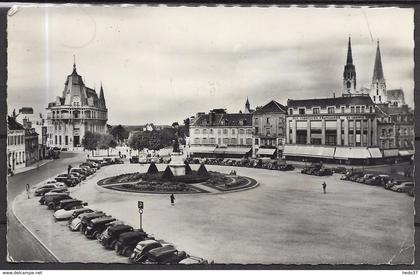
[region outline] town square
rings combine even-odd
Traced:
[[[58,9],[51,7],[40,9],[27,7],[9,21],[10,58],[23,54],[29,60],[27,65],[10,60],[9,67],[7,166],[8,262],[117,263],[142,265],[297,264],[360,264],[412,265],[414,257],[414,129],[412,25],[410,9],[280,9],[198,8],[188,14],[188,8],[148,7],[117,8],[113,13],[104,7]],[[34,18],[36,33],[43,37],[45,26],[49,38],[41,41],[38,35],[23,37],[22,29],[27,19],[23,15]],[[33,79],[39,95],[30,94],[33,89],[18,80],[23,76]],[[329,31],[321,34],[296,22],[310,22]],[[273,22],[294,24],[294,29],[270,30]],[[34,77],[27,69],[44,68],[43,77]],[[335,18],[338,26],[331,27],[319,15]],[[44,55],[47,60],[43,66],[31,51]],[[368,17],[369,27],[359,24]],[[215,22],[226,22],[227,29]],[[148,30],[145,26],[156,27],[155,31]]]

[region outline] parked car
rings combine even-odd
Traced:
[[[278,166],[278,170],[283,171],[291,171],[295,169],[295,167],[293,165],[289,164],[281,164]]]
[[[321,176],[333,175],[333,173],[332,169],[326,168],[320,168],[322,169],[317,169],[313,171],[314,175]]]
[[[196,257],[188,255],[187,256],[187,257],[179,262],[179,264],[208,264],[208,261],[203,259],[203,258]]]
[[[81,228],[82,220],[87,217],[91,218],[95,218],[107,215],[104,212],[100,211],[95,211],[93,212],[80,214],[80,215],[70,221],[72,222],[69,223],[69,227],[71,231],[81,231]]]
[[[105,216],[97,218],[91,220],[87,222],[87,224],[86,228],[84,232],[85,236],[90,239],[96,239],[100,233],[101,234],[108,226],[110,226],[112,222],[116,221],[115,217],[109,216]]]
[[[60,209],[54,212],[54,218],[59,221],[63,220],[67,220],[71,218],[74,214],[77,215],[82,214],[80,213],[85,213],[88,211],[93,211],[89,208],[83,207],[78,207],[80,208],[75,208],[67,210],[65,209]]]
[[[70,193],[70,191],[66,188],[53,188],[55,189],[51,189],[48,193],[45,194],[49,194],[53,193],[56,194],[60,193],[61,194],[65,194],[69,195]]]
[[[48,206],[49,209],[55,209],[61,200],[72,199],[72,197],[64,193],[45,193],[47,194],[43,195],[39,201],[41,205],[45,205]]]
[[[357,173],[353,173],[350,177],[349,180],[355,182],[357,181],[357,179],[361,178],[365,175],[364,174],[363,172],[355,172]]]
[[[67,185],[65,186],[71,187],[76,186],[78,183],[79,182],[75,179],[67,176],[69,175],[65,174],[65,176],[58,176],[54,179],[58,182],[61,182],[65,184]]]
[[[37,188],[34,192],[35,196],[39,196],[43,195],[53,189],[56,189],[63,188],[62,185],[60,185],[56,183],[47,183]]]
[[[88,224],[88,222],[94,219],[107,216],[105,213],[101,212],[99,213],[93,213],[89,215],[89,214],[85,216],[81,219],[80,230],[81,233],[84,234]]]
[[[68,224],[71,224],[72,221],[77,218],[81,215],[85,214],[92,213],[95,211],[89,208],[83,207],[84,208],[79,208],[74,210],[73,214],[69,217],[68,222]]]
[[[187,254],[183,251],[179,251],[172,246],[162,246],[164,247],[156,248],[151,250],[146,253],[146,260],[143,262],[146,264],[177,264],[182,260],[186,258],[187,258]]]
[[[130,163],[139,163],[139,157],[137,156],[132,156],[130,159]]]
[[[115,245],[115,250],[117,254],[122,255],[127,257],[130,256],[136,246],[138,242],[146,240],[149,236],[143,231],[137,230],[135,231],[123,233],[119,236],[118,240]]]
[[[89,175],[91,175],[95,173],[96,173],[97,169],[95,168],[91,168],[90,166],[80,165],[79,167],[83,170]]]
[[[407,192],[411,189],[409,188],[414,188],[414,183],[412,182],[403,182],[403,183],[396,185],[393,186],[392,185],[391,190],[399,192]]]
[[[356,177],[363,176],[363,172],[359,171],[349,171],[341,177],[341,180],[350,180],[354,177]]]
[[[375,175],[371,174],[364,174],[363,176],[358,178],[356,181],[356,182],[360,183],[364,183]]]
[[[103,246],[107,248],[114,249],[116,243],[118,239],[121,234],[127,232],[132,232],[134,228],[128,225],[121,224],[117,224],[107,228],[99,237],[99,241]]]
[[[151,250],[159,247],[163,247],[161,243],[155,240],[146,240],[138,243],[134,249],[133,254],[132,252],[128,260],[132,263],[141,263],[146,260],[146,253]]]
[[[71,168],[70,173],[74,173],[75,172],[85,176],[85,178],[90,175],[91,175],[90,171],[89,173],[87,169],[84,169],[80,167],[79,168],[75,167],[76,168]]]
[[[66,200],[61,200],[54,210],[61,209],[69,210],[75,208],[81,208],[88,205],[88,203],[77,199],[70,199]]]
[[[344,174],[348,171],[347,170],[345,167],[339,166],[341,167],[337,167],[333,168],[333,172],[339,174]]]

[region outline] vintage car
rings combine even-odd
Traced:
[[[346,174],[347,170],[345,167],[340,166],[338,167],[333,168],[333,172],[339,174]]]
[[[61,200],[70,199],[72,199],[72,197],[64,193],[47,193],[43,195],[40,200],[39,199],[40,204],[48,206],[49,209],[54,209],[58,205]]]
[[[356,181],[356,182],[360,183],[364,183],[371,178],[375,176],[372,174],[364,174],[363,176],[358,178]]]
[[[75,208],[81,208],[88,205],[88,203],[77,199],[70,199],[66,200],[61,200],[54,210],[61,209],[69,210]]]
[[[85,180],[87,176],[91,175],[91,173],[84,169],[80,167],[76,168],[78,167],[74,168],[71,168],[70,173],[77,173],[82,176],[84,176],[84,178]]]
[[[208,261],[203,259],[203,258],[196,257],[188,255],[187,254],[187,258],[184,259],[179,262],[179,264],[208,264]]]
[[[34,192],[35,196],[41,196],[53,189],[62,188],[66,188],[54,183],[47,183],[49,184],[45,184],[37,188]]]
[[[57,220],[67,220],[71,218],[75,213],[78,215],[84,213],[85,213],[88,211],[93,211],[89,208],[88,208],[81,206],[77,206],[77,208],[70,209],[68,210],[64,209],[60,209],[54,212],[54,218]]]
[[[412,182],[403,182],[403,183],[396,185],[392,186],[391,189],[391,190],[399,192],[407,192],[412,188],[414,188],[414,183]]]
[[[129,232],[133,231],[133,227],[132,227],[128,225],[121,224],[117,224],[107,228],[98,238],[99,242],[105,247],[110,249],[114,249],[117,241],[119,237],[122,233]]]
[[[177,264],[182,260],[188,257],[185,251],[179,251],[172,246],[162,246],[164,247],[156,248],[151,250],[146,253],[146,259],[143,264]]]
[[[283,171],[291,171],[295,169],[295,167],[293,165],[289,164],[281,164],[279,165],[278,166],[278,170]]]
[[[57,182],[61,182],[65,184],[67,185],[65,186],[71,187],[76,186],[78,183],[77,179],[73,177],[70,177],[66,174],[62,174],[64,175],[60,175],[54,178]]]
[[[115,250],[117,254],[122,255],[127,257],[131,255],[138,242],[148,239],[148,235],[143,231],[139,230],[135,230],[135,231],[123,233],[119,236],[118,240],[115,245]]]
[[[399,180],[393,180],[395,179],[391,180],[384,184],[384,188],[386,189],[390,189],[393,187],[391,186],[398,185],[404,182],[405,181]],[[382,181],[382,179],[380,179],[380,182],[379,185]]]
[[[69,227],[71,231],[80,231],[82,219],[83,219],[86,217],[91,217],[95,218],[107,215],[104,212],[100,211],[93,211],[95,212],[85,213],[81,214],[75,218],[69,221],[72,221],[70,222],[69,223]]]
[[[75,210],[71,216],[69,217],[68,222],[69,226],[71,224],[73,220],[84,214],[92,213],[95,212],[95,211],[89,208],[83,207],[85,208],[81,208],[75,209]]]
[[[363,176],[363,172],[359,171],[349,171],[341,177],[341,180],[351,180],[353,176],[354,177],[358,177]]]
[[[151,250],[157,248],[162,247],[161,243],[155,240],[146,240],[138,243],[134,249],[133,254],[132,252],[129,258],[129,261],[133,263],[141,263],[146,260],[146,253]]]
[[[88,224],[88,222],[94,219],[107,216],[105,213],[101,212],[99,213],[95,213],[89,214],[85,216],[81,219],[80,226],[80,227],[79,231],[83,234],[84,234]]]
[[[109,226],[113,224],[111,223],[117,220],[114,217],[110,216],[105,216],[97,218],[91,220],[87,222],[87,224],[86,228],[84,232],[85,236],[90,239],[96,239],[98,236],[100,234]]]
[[[332,169],[326,168],[323,168],[319,169],[313,171],[314,175],[321,176],[333,175],[333,173]]]

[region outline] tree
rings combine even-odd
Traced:
[[[138,150],[140,151],[148,147],[149,143],[149,137],[150,133],[149,132],[135,131],[136,132],[132,132],[131,136],[128,142],[131,149]]]
[[[163,148],[164,146],[162,143],[162,141],[160,131],[153,130],[155,131],[151,131],[150,133],[148,145],[148,149],[155,150],[159,150]]]
[[[117,143],[113,135],[109,134],[103,134],[100,139],[98,143],[99,150],[100,149],[107,149],[107,153],[109,157],[109,149],[111,148],[115,148],[117,145]]]
[[[101,138],[101,135],[97,133],[92,133],[94,132],[87,131],[84,136],[82,140],[82,144],[85,149],[88,150],[92,151],[92,156],[94,156],[94,149],[95,151],[98,147],[98,143]]]
[[[155,163],[153,162],[151,162],[151,163],[146,174],[157,174],[159,173],[158,168],[157,168]]]
[[[172,179],[174,176],[172,171],[169,166],[167,166],[162,176],[163,179]]]
[[[184,136],[189,137],[190,135],[189,136],[190,124],[190,118],[185,118],[183,122],[184,122],[183,132]]]
[[[113,126],[110,132],[111,135],[119,142],[124,140],[128,138],[129,134],[129,133],[126,128],[121,125],[117,125],[119,126]]]
[[[209,174],[204,164],[202,163],[199,168],[197,172],[197,173],[199,176],[208,177],[209,175]]]

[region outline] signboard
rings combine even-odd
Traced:
[[[141,211],[144,207],[144,202],[142,201],[138,201],[138,207]]]

